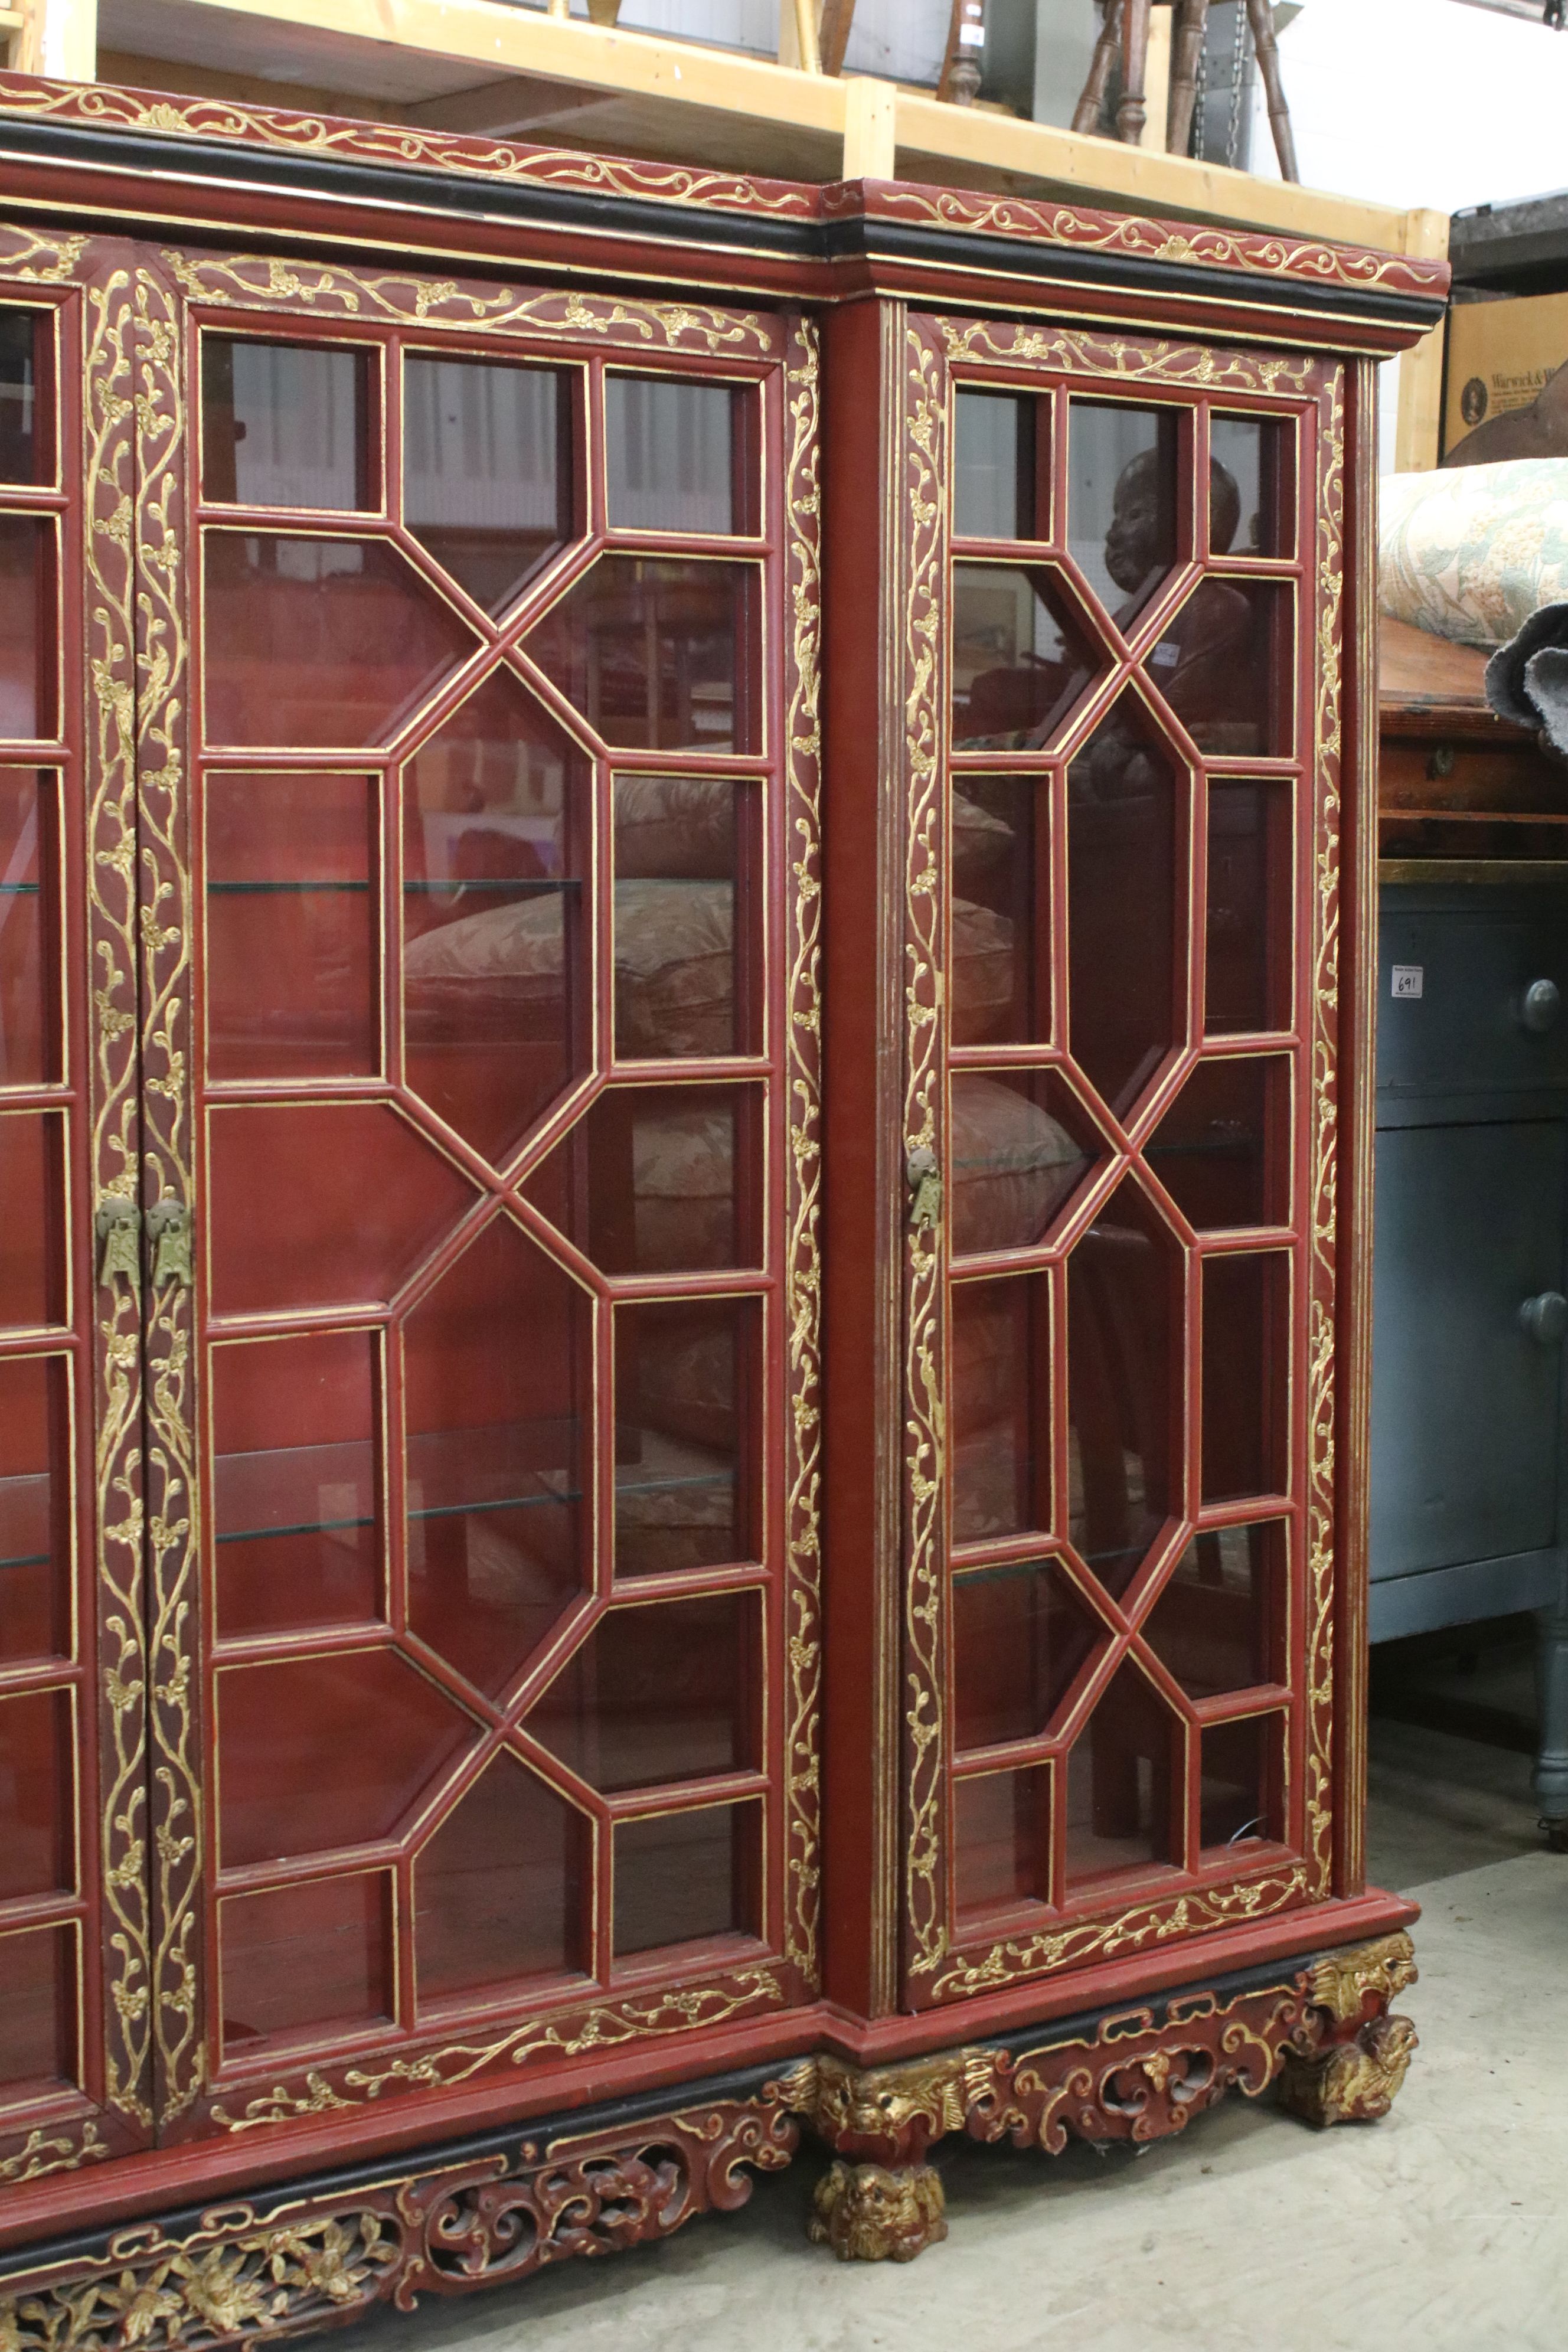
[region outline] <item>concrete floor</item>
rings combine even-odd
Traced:
[[[1370,1836],[1373,1877],[1415,1894],[1426,1912],[1415,1937],[1422,1979],[1399,2003],[1416,2021],[1423,2045],[1389,2119],[1321,2134],[1234,2096],[1181,2137],[1137,2156],[1073,2147],[1060,2159],[951,2142],[940,2146],[952,2236],[910,2266],[839,2264],[803,2238],[817,2158],[808,2151],[785,2175],[763,2180],[742,2214],[700,2221],[663,2245],[597,2263],[574,2263],[510,2291],[372,2319],[349,2340],[356,2352],[871,2352],[906,2347],[1017,2352],[1046,2345],[1130,2352],[1180,2347],[1212,2352],[1562,2352],[1568,2329],[1568,1860],[1541,1850],[1523,1753],[1386,1720],[1374,1726]]]

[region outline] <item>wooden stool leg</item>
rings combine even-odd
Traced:
[[[1177,0],[1167,114],[1166,148],[1172,154],[1185,155],[1189,148],[1197,83],[1197,70],[1205,36],[1209,0]]]
[[[1282,178],[1294,183],[1300,179],[1288,107],[1282,86],[1269,0],[1247,0],[1248,16],[1266,95],[1268,114]]]
[[[1113,64],[1120,50],[1121,0],[1107,0],[1103,20],[1092,56],[1089,72],[1070,126],[1076,133],[1096,133]]]
[[[1122,93],[1117,109],[1116,124],[1118,138],[1124,143],[1140,144],[1145,120],[1144,85],[1148,47],[1150,0],[1124,0],[1122,21]]]

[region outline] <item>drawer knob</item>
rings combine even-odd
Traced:
[[[1539,979],[1527,985],[1521,999],[1520,1018],[1525,1029],[1533,1034],[1545,1034],[1556,1024],[1561,1012],[1562,1000],[1558,983],[1549,979]]]
[[[1519,1310],[1520,1321],[1530,1337],[1544,1347],[1560,1345],[1568,1334],[1568,1298],[1559,1292],[1547,1290],[1524,1302]]]

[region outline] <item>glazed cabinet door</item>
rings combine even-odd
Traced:
[[[791,320],[190,254],[173,257],[164,400],[184,405],[181,459],[148,573],[161,708],[144,719],[143,804],[174,814],[151,842],[149,915],[163,939],[168,1089],[148,1094],[166,1180],[155,1235],[190,1352],[177,1399],[193,1506],[155,1573],[186,1640],[192,1707],[164,1723],[154,1777],[163,1821],[182,1832],[168,1925],[194,1970],[185,2032],[165,2045],[164,2132],[233,2131],[448,2088],[504,2098],[582,2053],[705,2042],[807,1997],[816,1973],[816,358],[810,332]]]
[[[1098,333],[932,319],[909,324],[905,483],[910,504],[908,1175],[907,1745],[906,1987],[922,2005],[1079,1968],[1301,1904],[1330,1891],[1335,895],[1339,757],[1341,376],[1321,361],[1123,341]]]
[[[153,1644],[143,1591],[133,740],[134,372],[141,325],[135,269],[128,248],[8,227],[0,234],[0,2187],[17,2190],[139,2144],[150,2131],[153,2001],[144,1713]]]

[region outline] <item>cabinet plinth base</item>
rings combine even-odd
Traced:
[[[925,2158],[931,2143],[952,2133],[1059,2154],[1069,2138],[1143,2143],[1179,2131],[1233,2086],[1253,2098],[1279,2078],[1284,2105],[1319,2125],[1385,2114],[1416,2047],[1413,2028],[1387,2007],[1416,1974],[1404,1933],[1308,1958],[1196,1984],[1152,2001],[867,2070],[828,2053],[556,2117],[382,2163],[310,2178],[15,2255],[0,2264],[0,2346],[7,2352],[96,2352],[131,2343],[141,2352],[183,2352],[311,2332],[387,2303],[409,2309],[425,2294],[467,2294],[579,2255],[597,2255],[660,2239],[704,2211],[737,2210],[751,2194],[750,2170],[780,2170],[795,2155],[804,2124],[829,2146],[835,2160],[817,2190],[810,2235],[845,2259],[907,2261],[948,2234],[940,2178]]]
[[[892,2169],[874,2163],[850,2164],[837,2158],[816,2187],[808,2234],[813,2242],[829,2244],[839,2260],[908,2261],[949,2234],[941,2178],[931,2167],[921,2163]]]

